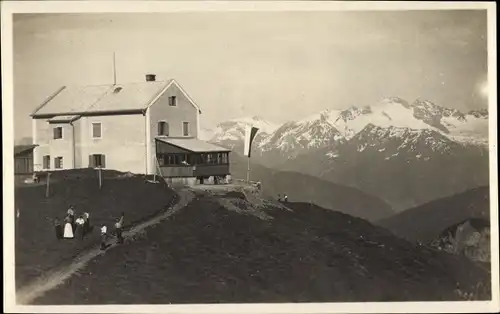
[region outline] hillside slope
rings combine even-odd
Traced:
[[[353,188],[333,183],[311,176],[295,172],[277,171],[252,162],[251,167],[251,180],[261,182],[263,191],[267,196],[276,199],[278,194],[287,194],[290,202],[312,202],[326,208],[335,210],[371,221],[379,220],[390,216],[394,214],[389,205],[382,200],[378,198]],[[246,157],[243,157],[233,152],[231,155],[231,172],[234,178],[246,178],[247,172],[247,162]]]
[[[139,238],[127,240],[125,244],[107,252],[92,263],[76,277],[37,300],[37,304],[127,304],[297,302],[400,301],[462,300],[465,292],[470,293],[476,299],[490,299],[489,274],[465,259],[417,246],[394,236],[386,230],[354,217],[305,203],[290,204],[292,211],[269,205],[256,209],[241,196],[234,193],[222,197],[200,192],[195,201],[156,227],[149,229]],[[256,210],[261,211],[266,215],[256,215]],[[238,205],[226,206],[226,201]]]
[[[15,190],[15,201],[14,205],[20,214],[15,222],[15,259],[16,287],[21,286],[45,273],[49,269],[71,260],[81,252],[99,243],[100,224],[105,223],[109,229],[121,213],[125,213],[124,228],[128,227],[162,211],[172,200],[176,193],[169,189],[163,181],[156,184],[147,183],[143,176],[132,176],[114,171],[103,171],[103,187],[99,189],[97,171],[92,169],[79,169],[53,172],[50,179],[50,197],[46,198],[46,186],[43,178],[41,184],[18,186]],[[54,220],[57,219],[62,222],[70,205],[74,206],[76,216],[89,212],[92,230],[83,240],[74,239],[57,241],[54,228]]]
[[[439,199],[408,210],[378,222],[378,224],[394,232],[395,234],[411,241],[418,241],[426,243],[435,239],[446,229],[465,220],[472,218],[483,218],[489,221],[490,209],[489,187],[479,187],[462,193]]]

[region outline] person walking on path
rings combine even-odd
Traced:
[[[76,223],[75,234],[76,238],[83,240],[84,236],[84,226],[85,222],[82,215],[80,217],[76,219]]]
[[[123,226],[124,214],[122,211],[122,215],[121,218],[115,223],[115,227],[117,239],[117,242],[120,244],[124,243],[122,233],[124,231],[122,230]]]
[[[102,250],[106,249],[107,231],[107,227],[104,225],[102,225],[101,228],[101,245],[100,249]]]
[[[90,232],[91,231],[90,222],[90,214],[87,212],[86,211],[83,215],[84,223],[84,234],[86,234]]]
[[[71,205],[67,211],[67,217],[69,217],[71,226],[72,226],[74,232],[75,228],[75,216],[74,207]]]
[[[285,194],[283,199],[286,204],[288,200],[288,196]]]
[[[64,235],[62,236],[66,239],[72,239],[74,238],[73,227],[71,223],[72,220],[68,215],[65,219]]]
[[[62,227],[60,220],[56,218],[54,221],[55,234],[57,239],[57,240],[61,240],[63,237],[63,225]]]

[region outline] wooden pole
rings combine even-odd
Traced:
[[[50,177],[51,173],[48,173],[47,176],[46,192],[46,198],[50,197],[49,196],[50,190]]]
[[[250,180],[250,157],[248,157],[247,173],[247,181],[249,184]]]
[[[102,187],[102,178],[101,169],[99,166],[98,170],[99,176],[99,189],[103,188]]]

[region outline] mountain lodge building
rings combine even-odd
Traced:
[[[154,74],[148,74],[144,82],[134,83],[62,87],[52,95],[31,114],[34,150],[34,161],[33,166],[35,172],[94,167],[141,174],[157,174],[175,181],[193,184],[196,179],[229,175],[229,156],[230,150],[198,139],[200,130],[199,119],[201,109],[175,80],[156,81]]]

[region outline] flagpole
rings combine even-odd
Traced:
[[[249,184],[250,180],[250,156],[248,156],[247,172],[247,181]]]

